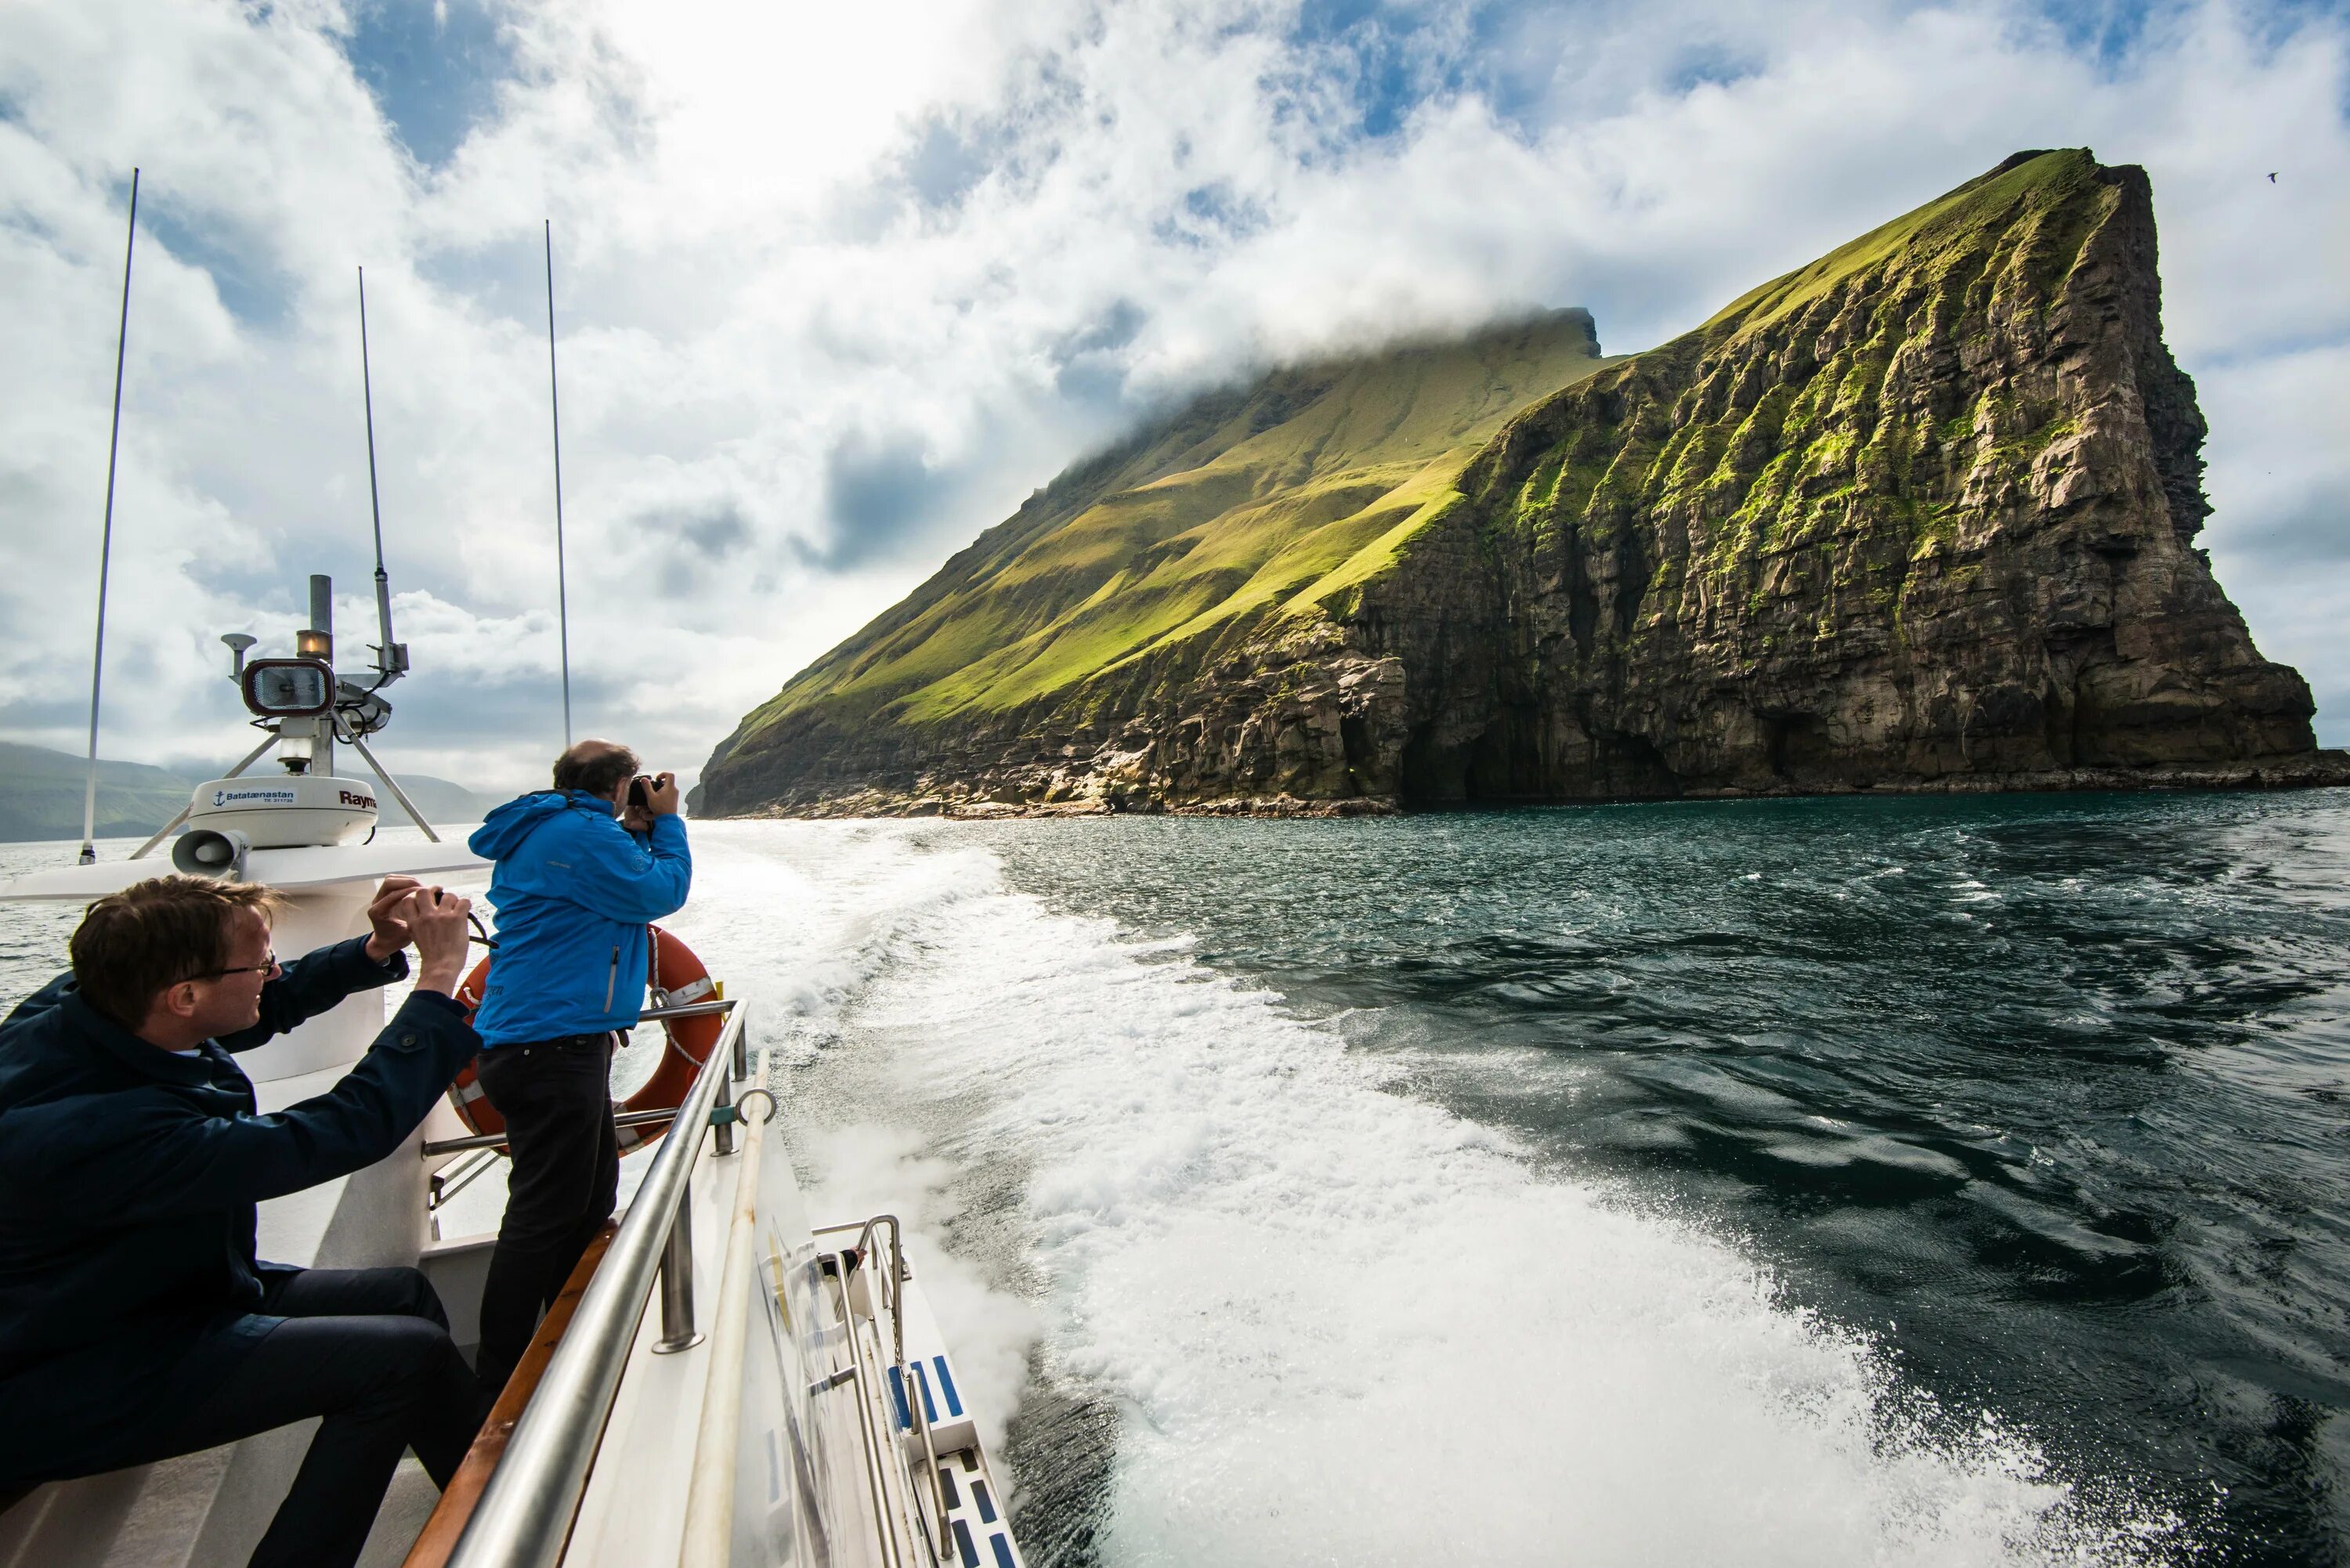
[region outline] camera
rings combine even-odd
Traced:
[[[649,775],[639,774],[633,778],[629,785],[628,799],[629,805],[638,810],[650,814],[651,810],[650,796],[656,786],[654,780]]]

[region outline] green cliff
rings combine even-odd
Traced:
[[[1742,298],[1689,335],[1627,360],[1601,361],[1582,312],[1280,375],[1209,400],[1065,476],[746,719],[705,770],[702,805],[712,812],[898,810],[972,805],[1353,810],[1427,802],[1852,789],[2309,782],[2340,775],[2339,754],[2313,752],[2307,686],[2260,656],[2192,542],[2206,514],[2194,389],[2161,344],[2152,204],[2144,173],[2066,151],[2028,154]]]

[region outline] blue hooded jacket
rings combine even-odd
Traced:
[[[491,811],[468,843],[475,853],[496,862],[487,898],[496,909],[498,945],[474,1026],[487,1047],[629,1028],[637,1023],[648,977],[648,923],[680,909],[689,895],[691,861],[683,819],[675,815],[654,816],[649,838],[641,841],[620,825],[609,802],[576,790],[528,794]]]

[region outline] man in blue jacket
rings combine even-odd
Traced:
[[[302,1270],[256,1260],[256,1204],[361,1168],[394,1152],[479,1046],[453,997],[466,959],[466,899],[388,877],[369,909],[371,932],[278,966],[270,940],[274,895],[259,886],[171,876],[140,883],[93,904],[69,943],[74,970],[19,1005],[0,1026],[0,1487],[99,1473],[213,1446],[315,1416],[325,1418],[252,1563],[345,1566],[356,1561],[402,1449],[412,1448],[437,1483],[447,1484],[473,1438],[481,1401],[432,1287],[415,1269]],[[328,1093],[265,1116],[233,1057],[360,992],[405,976],[409,943],[419,950],[418,985],[361,1060]]]
[[[497,911],[498,944],[474,1023],[484,1043],[478,1081],[506,1125],[511,1158],[508,1202],[484,1287],[477,1369],[484,1388],[494,1397],[518,1363],[542,1313],[553,1301],[617,1200],[618,1159],[608,1070],[617,1035],[638,1022],[649,972],[648,922],[676,911],[689,896],[691,860],[674,780],[667,772],[648,782],[642,806],[629,805],[639,761],[628,747],[592,739],[571,747],[555,763],[553,790],[526,794],[493,810],[469,842],[474,852],[497,863],[487,897]]]

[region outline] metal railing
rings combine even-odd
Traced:
[[[691,1235],[685,1220],[691,1177],[704,1141],[698,1134],[723,1103],[731,1108],[733,1081],[743,1058],[743,1012],[737,1008],[677,1112],[680,1128],[695,1136],[672,1136],[660,1147],[505,1448],[447,1561],[451,1568],[552,1568],[563,1555],[656,1276],[688,1282],[680,1303],[664,1290],[662,1339],[695,1334],[691,1319]],[[672,1320],[672,1304],[681,1304],[685,1317]]]
[[[427,1141],[421,1146],[421,1155],[426,1158],[470,1151],[504,1148],[510,1140],[504,1131],[467,1136],[450,1139]],[[668,1106],[615,1113],[611,1119],[616,1129],[674,1120],[682,1107]]]
[[[470,1135],[454,1138],[425,1141],[419,1149],[425,1159],[477,1150],[503,1148],[509,1141],[506,1134],[502,1132]],[[737,1005],[736,999],[721,999],[711,1002],[646,1010],[638,1016],[639,1023],[730,1013]],[[612,1118],[615,1128],[641,1126],[674,1119],[681,1106],[617,1112]],[[746,1071],[746,1052],[739,1030],[730,1054],[733,1077],[741,1078]],[[730,1117],[722,1118],[717,1152],[724,1155],[733,1151],[733,1134]],[[436,1189],[435,1199],[451,1195],[479,1173],[473,1170],[451,1180],[444,1190]],[[732,1105],[731,1095],[720,1103]]]
[[[939,1467],[935,1438],[915,1364],[908,1362],[904,1344],[904,1287],[910,1277],[898,1217],[884,1212],[866,1220],[845,1254],[839,1277],[841,1307],[851,1365],[846,1372],[858,1392],[858,1410],[868,1487],[874,1503],[883,1560],[895,1567],[907,1563],[910,1553],[896,1533],[902,1526],[914,1540],[925,1537],[917,1492],[930,1492],[939,1537],[926,1545],[930,1562],[941,1562],[952,1551],[946,1487]],[[928,1462],[919,1477],[910,1454],[900,1445],[893,1412],[899,1397],[905,1401],[906,1419]],[[867,1310],[861,1319],[856,1310],[855,1277],[866,1281]],[[880,1311],[886,1307],[889,1318],[890,1345],[881,1344]],[[890,1474],[902,1490],[903,1507],[891,1496]],[[884,1228],[889,1242],[885,1267],[879,1244]],[[863,1260],[853,1272],[845,1261],[848,1255]],[[815,1393],[840,1385],[837,1374]],[[873,1337],[869,1357],[861,1336],[867,1332]],[[893,1371],[898,1380],[894,1390],[886,1378]]]
[[[638,1016],[638,1023],[656,1022],[730,1012],[737,1004],[735,1000],[721,998],[707,1002],[700,1002],[643,1010]]]
[[[896,1516],[888,1479],[889,1453],[895,1446],[894,1428],[884,1421],[877,1425],[873,1409],[877,1400],[887,1409],[888,1390],[869,1370],[860,1336],[847,1255],[854,1253],[866,1259],[868,1298],[868,1322],[871,1323],[870,1294],[879,1260],[867,1248],[877,1226],[887,1221],[891,1230],[893,1243],[889,1276],[893,1280],[899,1263],[896,1251],[897,1222],[894,1216],[881,1215],[868,1220],[854,1247],[843,1251],[838,1277],[842,1324],[850,1357],[867,1487],[874,1506],[874,1522],[884,1562],[893,1568],[903,1568],[906,1559],[898,1532],[904,1521]],[[874,1351],[877,1360],[880,1353],[877,1324]]]

